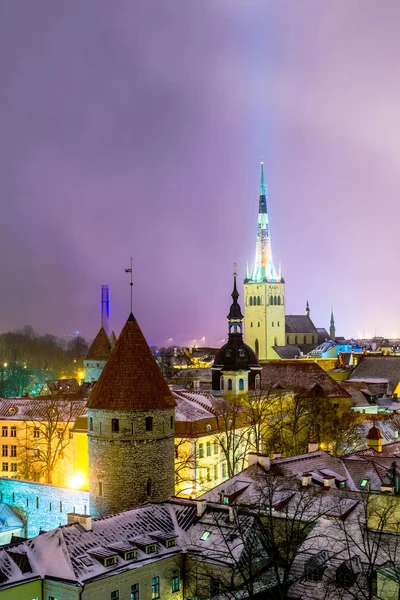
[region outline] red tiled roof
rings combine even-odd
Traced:
[[[108,360],[111,352],[111,343],[106,333],[105,329],[102,326],[90,347],[86,356],[84,360]]]
[[[127,321],[109,358],[89,398],[87,408],[110,410],[143,410],[173,408],[176,404],[175,400],[165,381],[152,353],[134,316],[131,314]]]

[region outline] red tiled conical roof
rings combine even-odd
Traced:
[[[109,410],[141,410],[174,408],[176,403],[136,320],[131,313],[103,370],[89,398],[87,408]]]
[[[84,360],[106,360],[110,357],[111,351],[111,343],[104,328],[105,327],[101,327],[98,333],[90,347],[86,356]]]

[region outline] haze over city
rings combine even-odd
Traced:
[[[398,310],[397,243],[400,185],[399,119],[400,89],[398,77],[400,4],[394,0],[378,3],[373,0],[296,1],[207,0],[200,3],[139,1],[69,0],[68,4],[37,0],[33,2],[3,1],[0,8],[1,136],[0,178],[2,191],[0,332],[30,324],[36,329],[62,335],[78,331],[92,338],[100,325],[100,286],[110,285],[112,325],[118,332],[129,313],[129,280],[124,271],[133,256],[134,311],[150,344],[188,344],[191,340],[218,346],[226,335],[226,316],[230,300],[233,262],[237,262],[240,283],[245,274],[246,262],[254,259],[257,221],[260,160],[264,159],[268,187],[272,247],[276,264],[281,260],[286,284],[286,312],[300,314],[309,300],[314,324],[328,328],[331,304],[335,310],[337,336],[400,336],[400,316]]]

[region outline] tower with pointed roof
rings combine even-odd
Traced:
[[[265,183],[263,162],[261,164],[261,174],[255,262],[250,277],[246,276],[244,283],[244,307],[245,341],[261,360],[278,358],[273,346],[285,346],[285,296],[284,281],[280,272],[276,272],[273,262],[267,201],[267,189]]]
[[[243,342],[243,317],[240,306],[238,302],[239,295],[236,282],[237,275],[236,268],[233,277],[234,281],[233,285],[232,302],[228,316],[228,341],[217,353],[215,357],[212,369],[212,389],[215,394],[234,395],[245,393],[249,390],[260,389],[260,375],[261,369],[255,352],[247,345]]]
[[[84,373],[85,375],[84,380],[87,382],[97,381],[101,374],[107,361],[110,356],[112,347],[111,342],[103,326],[101,327],[93,342],[90,347],[84,360]]]
[[[333,308],[331,309],[330,326],[330,339],[333,340],[334,340],[336,335],[335,330],[335,323],[334,319]]]
[[[174,445],[175,423],[174,417],[175,401],[166,383],[136,320],[131,313],[124,327],[105,367],[89,398],[88,405],[89,473],[90,510],[93,516],[101,516],[126,510],[150,501],[159,503],[174,494]]]

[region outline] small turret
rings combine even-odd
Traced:
[[[305,315],[308,317],[310,316],[310,309],[308,299],[306,305]]]
[[[380,431],[376,426],[375,423],[370,429],[369,431],[366,439],[367,443],[367,447],[375,450],[380,453],[382,452],[382,435]]]
[[[335,323],[334,319],[333,308],[331,309],[330,326],[330,339],[333,340],[335,339]]]

